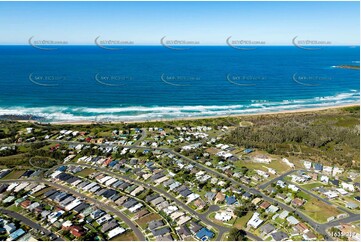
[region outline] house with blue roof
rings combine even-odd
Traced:
[[[237,202],[236,198],[233,196],[226,196],[225,200],[226,198],[226,203],[229,205],[231,205]]]
[[[214,237],[214,233],[212,232],[208,229],[203,227],[203,228],[196,233],[196,237],[201,240],[204,241]]]
[[[120,162],[118,161],[120,160],[112,160],[114,161],[110,162],[109,167],[113,167]]]
[[[313,166],[314,166],[314,170],[317,172],[321,172],[323,169],[323,165],[319,163],[314,163]]]
[[[252,150],[254,149],[246,149],[242,152],[245,154],[248,154],[254,151]]]
[[[66,171],[67,167],[68,166],[62,166],[57,169],[59,171]]]
[[[19,229],[15,231],[9,235],[11,241],[13,241],[17,239],[21,236],[25,234],[25,231],[24,230],[20,228],[21,229]]]

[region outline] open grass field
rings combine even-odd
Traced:
[[[35,197],[40,197],[41,196],[48,191],[52,190],[54,188],[50,187],[47,187],[39,191],[32,195]]]
[[[12,179],[17,179],[26,171],[24,170],[17,170],[10,172],[10,173],[3,178],[2,178],[3,180]]]
[[[326,186],[325,185],[325,184],[318,182],[311,182],[313,183],[303,184],[305,185],[301,185],[299,186],[305,189],[310,190],[316,187]]]
[[[319,223],[325,223],[329,217],[336,216],[342,213],[341,211],[340,211],[335,207],[327,204],[321,201],[320,201],[313,197],[312,197],[305,203],[304,207],[303,212]]]
[[[136,241],[137,239],[137,238],[133,232],[131,231],[126,231],[126,232],[122,234],[111,239],[111,241]]]
[[[245,216],[237,218],[235,221],[233,225],[233,227],[235,227],[239,229],[243,229],[245,228],[247,223],[252,216],[253,212],[248,212]]]
[[[151,221],[154,220],[161,219],[161,216],[158,214],[152,213],[150,214],[149,214],[137,220],[136,221],[137,224],[143,229],[147,228],[147,224]]]
[[[267,164],[254,162],[251,160],[239,160],[234,163],[234,164],[236,168],[246,167],[249,169],[254,169],[261,170],[267,172],[268,172],[268,168],[274,169],[276,171],[276,175],[269,173],[270,177],[267,179],[271,179],[277,176],[290,170],[291,170],[291,168],[283,163],[281,160],[272,160],[270,164]]]
[[[86,168],[76,174],[78,176],[82,177],[86,177],[91,174],[95,172],[95,170],[90,168]]]
[[[26,159],[26,154],[16,154],[16,155],[0,157],[0,165],[2,166],[6,166],[7,168],[12,167],[22,166],[23,167],[29,167],[30,165],[28,159],[27,157]]]

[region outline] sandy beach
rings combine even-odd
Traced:
[[[188,121],[193,120],[212,119],[218,118],[235,117],[254,116],[267,115],[277,115],[281,114],[304,113],[315,112],[319,111],[333,109],[343,108],[347,107],[360,106],[360,103],[356,103],[352,104],[348,104],[336,106],[322,107],[318,108],[300,109],[292,110],[288,110],[273,112],[254,113],[250,114],[239,114],[218,116],[196,117],[179,118],[167,119],[159,119],[132,121],[114,121],[108,122],[112,124],[123,123],[136,123],[155,122],[159,122],[182,121]],[[71,121],[67,122],[51,122],[52,125],[65,125],[63,124],[72,125],[85,125],[94,124],[94,122],[90,121]],[[18,120],[16,121],[23,122],[37,122],[35,121]]]

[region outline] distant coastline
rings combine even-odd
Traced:
[[[352,65],[339,65],[341,66],[336,66],[336,68],[347,69],[360,70],[360,66]]]

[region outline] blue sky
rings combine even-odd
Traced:
[[[352,45],[359,44],[360,24],[359,2],[0,2],[0,44],[26,44],[31,35],[38,39],[66,41],[70,44],[93,44],[95,38],[100,35],[102,39],[133,41],[137,44],[159,44],[161,38],[166,35],[168,39],[189,40],[198,41],[202,44],[225,44],[226,37],[231,36],[238,40],[249,40],[264,41],[270,45],[286,45],[291,44],[292,38],[298,35],[300,39],[305,39],[330,41],[335,45],[348,44]]]

